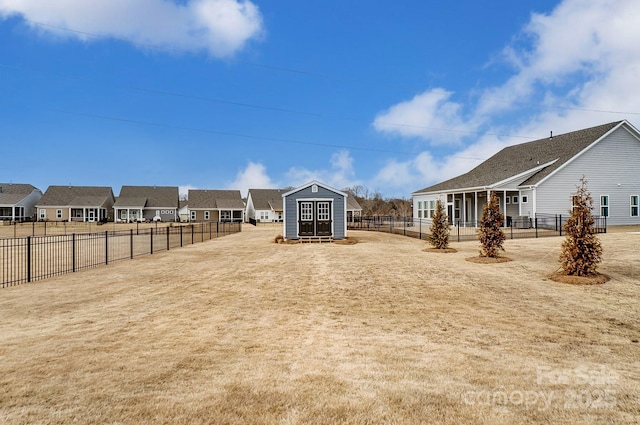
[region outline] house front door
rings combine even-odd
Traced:
[[[88,209],[88,221],[90,222],[94,222],[96,217],[95,214],[95,209]]]

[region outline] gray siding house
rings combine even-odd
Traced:
[[[19,222],[29,220],[35,217],[35,206],[42,196],[42,192],[35,187],[29,184],[0,183],[0,220],[5,221]]]
[[[258,222],[282,222],[283,216],[283,200],[282,195],[287,191],[282,189],[249,189],[247,198],[246,213],[246,219],[254,219]]]
[[[347,194],[316,181],[313,181],[283,194],[283,205],[284,213],[283,230],[285,239],[297,240],[303,237],[330,237],[336,240],[347,238]]]
[[[178,220],[179,198],[179,191],[178,187],[157,186],[122,186],[120,193],[113,207],[115,220],[117,222],[153,221],[174,222]]]
[[[608,225],[640,225],[639,203],[640,191],[640,134],[636,128],[624,120],[508,147],[502,150],[469,172],[454,178],[425,188],[412,193],[414,218],[430,219],[435,209],[435,203],[439,199],[445,204],[451,221],[475,227],[491,192],[495,192],[500,200],[501,211],[517,225],[529,222],[538,215],[568,215],[572,207],[572,196],[582,176],[586,177],[588,189],[594,200],[594,215],[606,217]]]

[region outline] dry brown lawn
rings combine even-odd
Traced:
[[[455,243],[458,253],[441,254],[425,252],[426,241],[380,233],[352,232],[357,244],[274,244],[281,227],[245,226],[242,233],[204,243],[60,277],[0,290],[0,424],[157,424],[260,423],[272,424],[565,423],[636,423],[640,421],[640,235],[623,232],[602,235],[604,263],[600,270],[613,278],[605,285],[581,286],[558,284],[544,277],[556,269],[561,238],[506,241],[506,255],[514,261],[500,264],[476,264],[464,260],[478,253],[476,242]]]

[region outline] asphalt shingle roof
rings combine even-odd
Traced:
[[[49,186],[37,205],[42,206],[102,206],[109,198],[113,198],[113,193],[111,187],[75,186]],[[96,203],[86,204],[89,202],[94,202]],[[78,202],[76,205],[72,202]]]
[[[487,187],[496,183],[526,172],[546,163],[554,162],[518,184],[523,185],[534,185],[553,172],[584,149],[622,122],[618,121],[602,125],[559,135],[526,143],[506,147],[467,173],[417,191],[413,193],[433,192],[468,188]]]
[[[264,210],[283,211],[283,200],[282,195],[287,192],[287,190],[281,189],[249,189],[254,207],[257,210]]]
[[[179,190],[177,186],[122,186],[120,193],[116,202],[116,207],[131,207],[158,208],[178,208],[179,196]]]
[[[244,204],[239,190],[198,190],[190,189],[188,196],[188,204],[190,209],[203,209],[207,208],[214,209],[244,210]]]

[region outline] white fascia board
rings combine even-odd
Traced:
[[[311,186],[315,184],[316,185],[320,186],[328,190],[344,196],[346,197],[349,195],[346,193],[331,187],[323,183],[314,180],[310,182],[283,194],[282,195],[283,198],[289,195],[294,193]]]

